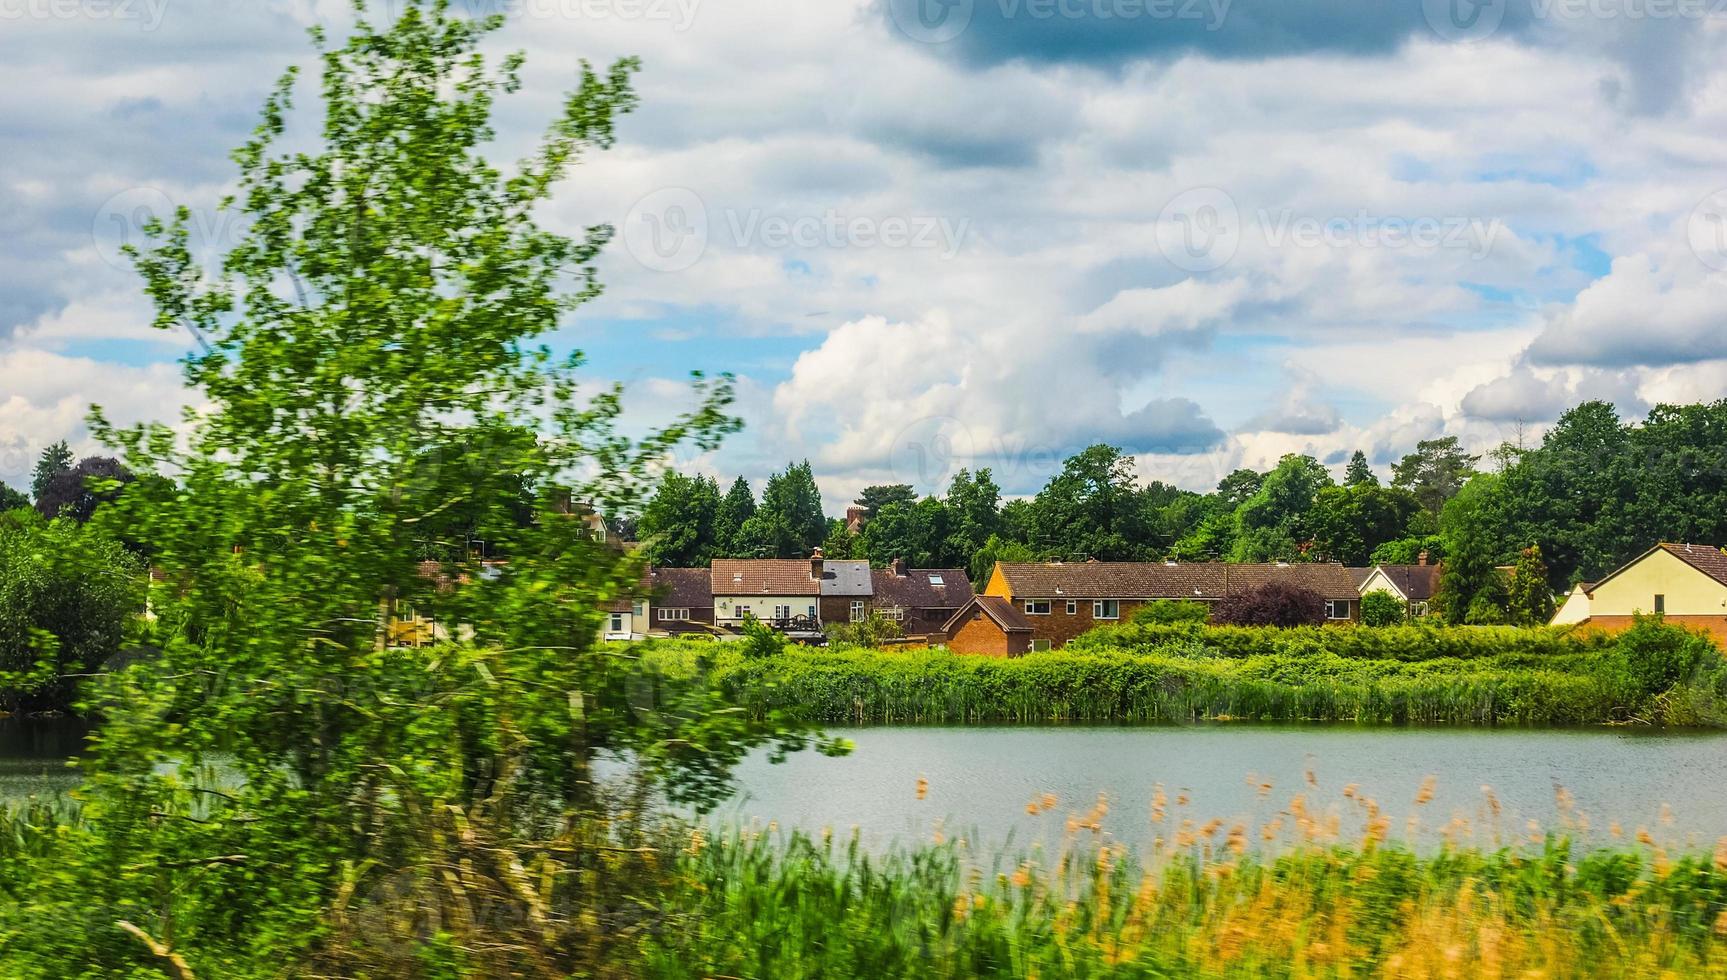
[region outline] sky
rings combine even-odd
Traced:
[[[789,461],[809,458],[833,513],[866,484],[900,482],[938,493],[959,467],[989,467],[1008,494],[1032,493],[1077,449],[1105,441],[1134,454],[1140,476],[1203,490],[1240,465],[1266,470],[1284,453],[1309,453],[1336,469],[1358,448],[1382,471],[1422,439],[1455,434],[1476,451],[1538,436],[1569,405],[1599,397],[1635,418],[1659,402],[1713,401],[1727,395],[1727,0],[544,0],[453,0],[458,11],[507,15],[489,50],[528,54],[525,89],[500,106],[495,160],[514,160],[530,147],[581,67],[638,55],[641,107],[621,123],[615,148],[587,158],[539,215],[555,231],[609,223],[619,232],[598,263],[605,294],[575,312],[549,342],[588,353],[592,384],[624,383],[634,424],[648,427],[690,404],[688,372],[734,373],[745,430],[716,452],[677,457],[678,469],[759,482]],[[308,27],[339,33],[352,21],[346,0],[0,0],[0,480],[22,488],[39,449],[60,438],[97,453],[83,418],[96,402],[117,422],[173,418],[199,398],[181,386],[188,337],[159,331],[121,248],[150,216],[190,207],[196,248],[209,260],[245,232],[241,218],[216,206],[236,176],[229,152],[250,133],[265,93],[289,64],[312,66]],[[316,124],[315,91],[302,87],[301,118]]]

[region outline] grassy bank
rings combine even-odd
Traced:
[[[1727,670],[1718,649],[1696,634],[1650,621],[1618,637],[1578,639],[1540,630],[1294,630],[1125,627],[1090,635],[1064,650],[1006,659],[961,656],[938,650],[894,652],[846,648],[822,651],[791,650],[754,656],[732,645],[670,644],[648,647],[643,656],[651,668],[678,676],[707,672],[731,699],[752,713],[792,708],[827,724],[1121,722],[1178,722],[1211,719],[1339,721],[1382,724],[1574,725],[1627,721],[1677,725],[1727,724]]]

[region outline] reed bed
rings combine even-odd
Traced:
[[[1494,827],[1491,846],[1459,845],[1424,854],[1394,840],[1393,822],[1373,800],[1350,797],[1363,829],[1355,840],[1340,840],[1336,811],[1320,814],[1301,795],[1260,825],[1192,818],[1162,796],[1151,812],[1151,845],[1130,848],[1106,834],[1108,800],[1068,813],[1062,843],[1009,857],[939,835],[925,845],[873,855],[858,838],[756,830],[692,831],[673,863],[674,886],[660,924],[641,946],[643,976],[818,977],[1542,977],[1727,977],[1727,837],[1711,853],[1671,854],[1644,829],[1618,848],[1576,853],[1562,832],[1526,831],[1507,839]],[[1061,810],[1060,802],[1048,797],[1027,802],[1028,809]],[[1454,818],[1447,830],[1467,839],[1473,831]],[[1428,782],[1416,796],[1417,809],[1433,794]]]

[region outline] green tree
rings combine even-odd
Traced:
[[[1501,558],[1500,476],[1482,474],[1473,478],[1446,506],[1441,518],[1445,557],[1438,593],[1431,605],[1448,623],[1479,625],[1502,623],[1507,619],[1507,583],[1498,569]]]
[[[1465,453],[1455,435],[1420,441],[1414,452],[1406,455],[1394,465],[1393,486],[1410,491],[1429,513],[1437,514],[1475,473],[1474,465],[1480,458]]]
[[[1226,476],[1220,481],[1216,489],[1216,495],[1231,509],[1238,507],[1259,492],[1265,477],[1256,471],[1245,468],[1239,468]]]
[[[1379,479],[1373,472],[1364,452],[1357,450],[1352,455],[1347,465],[1345,474],[1344,485],[1350,487],[1372,486],[1379,487]]]
[[[943,568],[966,563],[1002,525],[1000,513],[1000,487],[994,482],[991,470],[984,468],[973,474],[963,468],[955,475],[944,502],[947,509],[948,536],[943,549]]]
[[[913,567],[949,567],[960,562],[946,551],[951,537],[950,512],[943,502],[934,498],[926,498],[913,504],[897,503],[889,504],[864,529],[860,537],[860,551],[874,566],[881,567],[902,558]]]
[[[1380,589],[1363,595],[1361,602],[1361,620],[1364,625],[1372,627],[1383,627],[1401,624],[1405,621],[1407,612],[1405,603],[1389,592]]]
[[[715,514],[714,531],[716,555],[726,557],[749,557],[754,555],[745,548],[742,532],[745,524],[755,515],[757,507],[752,488],[743,477],[739,476],[734,481],[721,501]]]
[[[1202,602],[1181,600],[1156,600],[1144,604],[1132,614],[1131,621],[1136,624],[1164,625],[1182,623],[1203,624],[1209,620],[1211,613],[1210,605]]]
[[[675,567],[700,567],[708,565],[717,554],[716,519],[721,500],[716,480],[700,475],[690,477],[668,469],[663,475],[654,495],[643,508],[637,532],[644,545],[644,554],[651,564]]]
[[[36,505],[39,512],[46,518],[65,516],[82,523],[89,520],[100,505],[115,500],[123,487],[135,479],[133,473],[113,457],[92,457],[81,460],[74,466],[54,474],[37,496]]]
[[[68,675],[89,674],[119,652],[126,626],[143,612],[146,568],[111,536],[68,519],[47,522],[27,510],[0,516],[0,707],[7,711],[67,709],[73,705],[75,687]]]
[[[591,267],[610,231],[600,226],[573,240],[538,227],[533,216],[582,155],[611,146],[614,119],[634,106],[630,61],[601,74],[583,65],[544,142],[507,175],[481,157],[496,99],[520,87],[520,57],[490,63],[478,50],[503,17],[469,21],[438,5],[409,4],[391,27],[362,21],[339,47],[321,41],[321,133],[282,149],[296,90],[292,71],[268,98],[257,135],[238,152],[237,205],[251,220],[212,278],[192,255],[188,213],[146,228],[152,244],[137,257],[160,327],[210,339],[184,366],[204,405],[181,427],[115,428],[93,411],[92,428],[144,476],[95,520],[139,536],[159,567],[157,655],[116,676],[100,693],[104,737],[86,766],[81,822],[64,835],[65,851],[12,905],[63,975],[145,975],[169,964],[83,908],[149,911],[142,927],[186,960],[185,975],[597,974],[628,884],[640,873],[629,811],[653,795],[706,807],[726,795],[728,770],[753,744],[795,749],[808,739],[785,718],[751,720],[702,684],[632,683],[628,661],[596,648],[602,608],[639,587],[640,563],[595,539],[566,503],[585,500],[602,512],[626,511],[677,445],[709,450],[730,430],[731,382],[696,380],[698,408],[637,441],[620,435],[618,389],[577,395],[578,357],[556,358],[537,343],[599,289]],[[506,532],[507,567],[421,569],[417,524],[450,500],[412,477],[418,461],[461,439],[468,427],[539,420],[536,444],[497,461],[536,487],[534,521]],[[461,627],[435,649],[396,649],[387,643],[391,601]],[[614,802],[594,769],[599,754],[626,757],[645,792]],[[198,785],[198,773],[216,752],[232,776],[221,786]],[[351,919],[327,911],[351,897],[364,914]],[[382,922],[439,924],[380,936]]]
[[[859,493],[854,502],[865,509],[865,523],[891,504],[911,504],[916,502],[918,498],[912,486],[903,484],[873,485],[865,488]]]
[[[1319,556],[1353,566],[1366,565],[1377,548],[1404,535],[1411,517],[1421,506],[1408,491],[1371,484],[1355,484],[1321,488],[1315,498],[1309,522],[1315,547]]]
[[[1552,621],[1555,610],[1554,594],[1548,582],[1548,570],[1544,562],[1539,545],[1532,545],[1521,552],[1509,585],[1508,608],[1509,619],[1514,625],[1530,626],[1545,625]]]
[[[1074,558],[1086,557],[1112,561],[1134,560],[1144,555],[1133,460],[1116,447],[1100,444],[1090,447],[1067,459],[1062,469],[1034,498],[1030,511],[1030,542],[1037,550]]]
[[[29,507],[31,503],[30,498],[8,485],[0,482],[0,513],[16,509]]]
[[[66,442],[61,440],[44,448],[34,468],[31,486],[31,495],[33,500],[40,500],[45,489],[57,476],[69,470],[73,462],[73,455]]]
[[[979,590],[985,586],[997,563],[1026,563],[1036,561],[1038,556],[1030,547],[1022,542],[1005,539],[998,535],[991,535],[982,547],[971,556],[968,563],[969,576]]]
[[[809,463],[805,460],[770,476],[764,488],[760,506],[752,519],[758,521],[758,526],[745,534],[748,543],[758,546],[771,541],[770,555],[783,558],[808,556],[827,536],[828,520],[823,513],[821,497]]]
[[[1298,559],[1306,556],[1305,548],[1311,540],[1313,528],[1310,514],[1321,490],[1332,485],[1331,478],[1322,465],[1310,456],[1291,454],[1282,458],[1276,468],[1264,477],[1258,490],[1241,503],[1236,512],[1238,535],[1232,554],[1235,561],[1248,562]]]
[[[830,559],[845,560],[862,558],[860,536],[852,532],[843,519],[829,519],[828,532],[821,545],[824,557]]]

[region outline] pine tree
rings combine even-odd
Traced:
[[[39,501],[47,487],[56,477],[72,468],[73,456],[66,441],[62,440],[44,448],[34,469],[31,487],[33,499]]]
[[[757,508],[755,497],[749,483],[740,475],[734,481],[719,504],[714,521],[715,553],[717,557],[746,557],[742,542],[742,532],[745,524],[755,515]]]
[[[1352,456],[1347,465],[1344,482],[1346,486],[1379,486],[1379,481],[1370,466],[1364,452],[1357,450]]]

